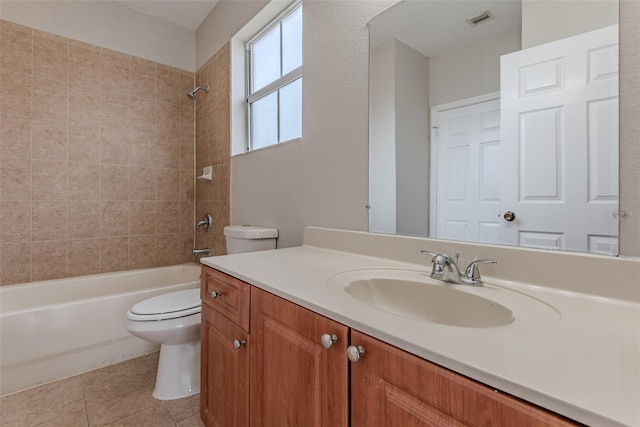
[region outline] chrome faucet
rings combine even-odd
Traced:
[[[208,212],[205,212],[203,219],[198,222],[196,226],[196,232],[200,227],[204,227],[205,231],[208,232],[211,230],[213,223],[212,215]]]
[[[444,253],[435,253],[425,250],[421,250],[421,253],[432,256],[433,269],[430,277],[436,279],[452,283],[462,284],[472,286],[482,286],[482,282],[479,271],[478,266],[480,264],[497,263],[497,261],[491,260],[473,260],[466,269],[464,273],[461,272],[457,264],[458,254],[456,254],[456,260]]]
[[[198,256],[208,255],[210,252],[209,248],[204,248],[200,249],[193,249],[192,253],[192,257],[194,261],[195,261]]]

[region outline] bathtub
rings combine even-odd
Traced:
[[[159,346],[140,339],[128,333],[125,328],[127,311],[137,302],[158,294],[198,287],[200,268],[196,263],[93,275],[6,286],[0,287],[0,396],[41,384],[119,362],[158,350]]]

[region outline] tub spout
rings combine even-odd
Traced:
[[[193,260],[195,261],[198,256],[208,255],[210,252],[209,248],[203,248],[201,249],[193,249],[192,254]]]

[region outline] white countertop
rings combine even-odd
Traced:
[[[202,264],[212,267],[388,343],[452,370],[583,423],[594,426],[619,425],[640,426],[640,303],[537,286],[533,286],[484,277],[487,284],[516,290],[551,305],[560,315],[554,324],[522,330],[508,326],[488,328],[468,328],[440,325],[405,318],[371,308],[342,293],[328,289],[328,278],[345,271],[374,268],[395,268],[430,271],[430,265],[408,263],[354,253],[310,246],[225,256],[202,258]],[[473,288],[481,293],[485,288]]]

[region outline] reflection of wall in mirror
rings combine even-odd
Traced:
[[[615,0],[585,1],[574,1],[524,0],[522,4],[522,45],[523,49],[605,27],[618,24],[619,8],[619,2]]]

